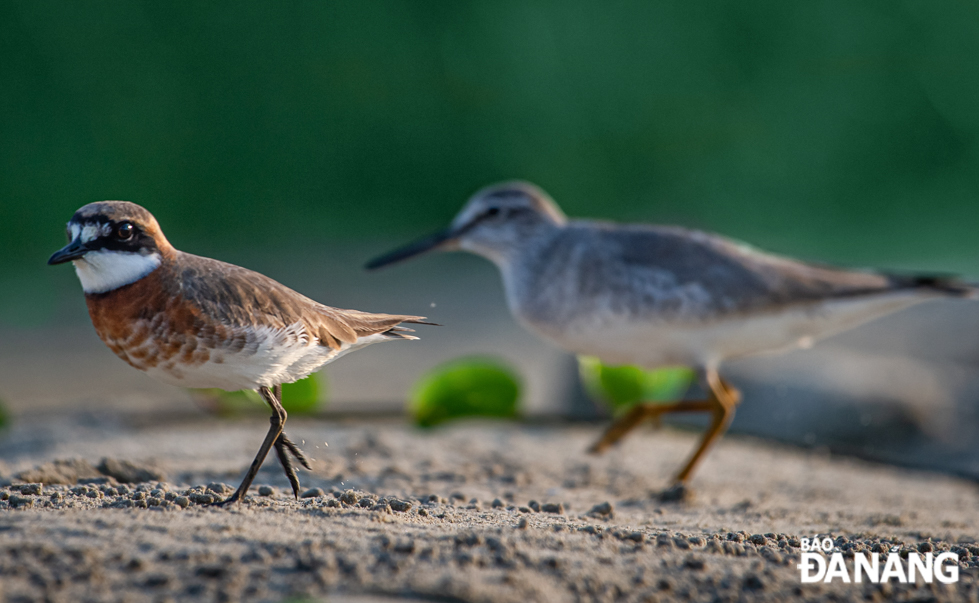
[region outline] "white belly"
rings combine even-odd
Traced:
[[[294,325],[286,330],[256,329],[253,334],[256,345],[234,352],[219,348],[211,350],[208,359],[203,362],[182,362],[180,354],[151,366],[139,361],[130,362],[151,376],[165,383],[188,388],[219,388],[231,391],[246,389],[255,389],[293,382],[306,376],[347,353],[388,338],[380,334],[360,338],[354,343],[343,343],[338,350],[321,345],[317,339],[307,337],[301,325]]]
[[[543,325],[528,325],[569,352],[596,356],[611,365],[629,364],[652,368],[669,365],[681,365],[716,368],[719,363],[727,359],[782,351],[811,345],[814,341],[854,327],[874,319],[933,298],[919,292],[903,292],[809,304],[798,304],[781,311],[731,316],[716,320],[696,322],[691,321],[675,322],[660,320],[634,321],[618,316],[592,317],[588,320],[580,320],[557,333]]]

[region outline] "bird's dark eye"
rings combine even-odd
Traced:
[[[125,241],[131,239],[135,231],[133,224],[128,222],[124,222],[116,227],[115,235],[118,240]]]
[[[501,211],[499,207],[495,206],[492,206],[486,210],[485,215],[488,217],[492,217],[498,215]]]

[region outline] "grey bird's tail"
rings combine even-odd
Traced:
[[[953,297],[962,297],[972,299],[979,299],[979,283],[968,283],[954,277],[946,275],[901,275],[889,274],[888,276],[895,289],[920,289],[943,294]]]

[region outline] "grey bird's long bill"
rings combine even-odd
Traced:
[[[371,260],[364,266],[370,270],[375,269],[408,259],[434,249],[446,242],[455,238],[459,234],[449,229],[447,229],[412,242],[395,250]]]
[[[80,258],[91,250],[78,238],[53,254],[48,261],[48,265],[54,265],[63,263]]]

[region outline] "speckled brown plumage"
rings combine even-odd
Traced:
[[[397,326],[401,323],[421,323],[425,318],[417,316],[378,314],[333,308],[314,301],[257,272],[215,260],[181,252],[171,248],[164,252],[161,266],[143,279],[107,293],[85,295],[89,312],[98,335],[116,355],[140,370],[178,363],[193,365],[210,361],[221,363],[226,354],[247,354],[256,352],[257,342],[248,338],[249,329],[260,327],[283,330],[298,323],[319,345],[338,350],[344,343],[353,344],[360,338],[382,333],[396,339],[410,330]]]

